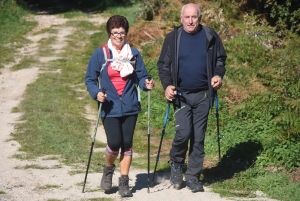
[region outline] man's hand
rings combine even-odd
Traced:
[[[165,92],[165,96],[167,100],[172,101],[174,98],[175,100],[175,98],[177,94],[177,92],[174,86],[170,85],[166,88]]]
[[[211,79],[211,83],[212,87],[216,90],[220,89],[222,85],[222,78],[221,77],[216,75],[217,76],[215,76]]]

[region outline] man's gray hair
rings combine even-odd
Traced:
[[[182,8],[181,11],[181,15],[183,15],[183,11],[186,5],[190,5],[191,4],[194,5],[197,9],[198,17],[202,16],[201,15],[201,11],[200,8],[197,4],[189,3],[190,4],[185,4]]]

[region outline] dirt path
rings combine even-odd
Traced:
[[[100,180],[102,175],[101,173],[89,173],[86,186],[86,193],[82,193],[82,186],[77,184],[84,182],[84,174],[68,175],[72,167],[65,166],[54,160],[44,160],[40,158],[30,161],[21,161],[11,157],[18,152],[19,144],[15,141],[10,140],[10,133],[14,132],[14,126],[21,114],[11,112],[21,101],[27,85],[35,81],[41,72],[40,66],[33,66],[30,68],[12,72],[10,68],[18,63],[27,54],[35,55],[40,45],[38,41],[52,37],[56,37],[56,42],[51,46],[55,50],[55,54],[48,57],[42,57],[38,58],[41,65],[53,60],[60,58],[60,53],[64,51],[65,40],[76,30],[64,25],[68,20],[54,15],[41,15],[30,18],[40,24],[26,36],[31,42],[27,46],[20,49],[16,54],[16,62],[8,64],[2,69],[0,69],[0,113],[1,117],[0,124],[0,145],[1,149],[0,156],[0,190],[6,194],[0,194],[0,201],[45,201],[50,199],[65,200],[89,200],[89,198],[112,198],[115,200],[123,200],[118,196],[117,189],[118,169],[113,179],[113,188],[110,194],[105,194],[99,187]],[[179,200],[228,201],[231,199],[222,198],[217,194],[210,192],[210,188],[205,188],[205,192],[193,194],[187,189],[175,190],[170,186],[169,179],[169,175],[157,175],[158,184],[154,188],[150,188],[150,193],[147,192],[147,175],[145,170],[132,169],[130,173],[130,185],[135,196],[125,200],[172,200],[176,201]],[[94,23],[101,23],[106,21],[99,15],[92,15],[87,18],[81,20],[87,20]],[[39,31],[54,26],[59,30],[56,34],[52,33],[35,34]],[[32,169],[16,168],[35,164],[49,169]],[[98,140],[105,141],[105,135],[102,127],[100,127],[97,134]],[[96,112],[86,111],[90,114],[87,118],[95,121]],[[254,200],[272,200],[262,196]],[[52,188],[48,185],[61,186],[58,188]],[[91,131],[95,127],[91,124]],[[104,151],[102,150],[93,150],[96,151]]]

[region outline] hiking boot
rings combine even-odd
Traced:
[[[170,162],[171,164],[171,171],[170,182],[173,186],[173,187],[178,190],[182,187],[181,186],[183,179],[182,172],[183,164],[173,163],[175,162]]]
[[[100,185],[103,190],[107,191],[111,189],[112,187],[112,177],[114,173],[115,167],[114,163],[112,166],[108,166],[104,165],[103,175],[102,176],[101,183]]]
[[[131,190],[129,188],[129,179],[128,175],[121,175],[121,177],[119,177],[119,184],[118,189],[119,193],[121,196],[122,197],[131,197],[133,196]]]
[[[194,180],[188,180],[186,183],[187,188],[191,190],[193,192],[197,192],[201,191],[202,192],[204,191],[203,184],[196,179],[192,179]]]

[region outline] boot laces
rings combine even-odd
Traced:
[[[112,169],[106,169],[105,174],[106,176],[114,174],[114,170]]]
[[[129,184],[129,178],[122,178],[120,184],[123,186],[128,186]]]
[[[186,166],[183,164],[177,164],[173,163],[172,168],[175,173],[182,173],[182,169]]]

